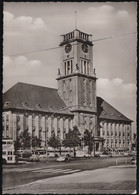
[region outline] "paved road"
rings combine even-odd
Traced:
[[[58,176],[65,175],[74,174],[72,173],[81,172],[87,170],[95,170],[95,169],[107,167],[112,166],[116,164],[116,159],[118,159],[118,164],[125,164],[127,158],[123,157],[124,158],[96,158],[92,159],[80,160],[73,161],[66,163],[63,162],[59,163],[55,162],[43,163],[42,162],[38,163],[34,163],[23,165],[18,165],[10,166],[12,165],[7,165],[3,167],[3,189],[29,183],[31,182],[35,182],[35,181]],[[128,163],[130,160],[130,158],[128,158]]]
[[[7,193],[10,194],[16,193],[17,194],[22,194],[26,193],[33,194],[77,194],[81,193],[82,194],[90,194],[88,193],[95,194],[131,194],[135,191],[136,187],[136,167],[133,165],[124,165],[120,166],[115,166],[93,170],[78,172],[74,173],[70,175],[66,175],[48,178],[47,179],[43,179],[23,185],[18,186],[3,190],[3,194]]]

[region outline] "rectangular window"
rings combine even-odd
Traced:
[[[8,151],[8,155],[12,155],[12,151]]]
[[[24,123],[26,130],[28,127],[28,116],[24,116]]]
[[[32,126],[34,130],[35,127],[35,117],[33,115],[32,120]]]
[[[66,62],[64,62],[65,66],[65,76],[67,74],[66,69],[67,69],[66,66]]]
[[[70,72],[70,61],[67,61],[67,74],[71,73]]]
[[[8,157],[8,161],[12,161],[12,157]]]
[[[86,61],[84,61],[84,74],[86,74]]]
[[[73,64],[71,59],[71,73],[73,73]]]
[[[32,133],[32,137],[35,137],[35,130],[33,130]]]
[[[87,74],[89,75],[90,70],[89,69],[89,62],[87,62]]]
[[[6,151],[3,151],[2,154],[5,155],[6,155]]]
[[[39,130],[39,138],[42,138],[42,130]]]
[[[51,128],[53,132],[54,130],[54,118],[52,116],[51,121]]]
[[[81,73],[83,73],[83,60],[81,60]]]
[[[60,119],[58,117],[57,122],[57,132],[60,133]]]
[[[17,122],[21,121],[20,120],[20,116],[18,114],[17,116]]]
[[[40,118],[39,116],[38,121],[39,130],[42,130],[41,123],[41,116]]]

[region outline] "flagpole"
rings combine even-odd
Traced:
[[[77,11],[75,11],[75,30],[77,30]]]

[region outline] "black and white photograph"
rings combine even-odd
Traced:
[[[7,2],[3,2],[3,86],[2,95],[3,101],[2,124],[2,194],[137,194],[137,121],[136,117],[137,113],[137,20],[137,1],[111,2],[51,2]]]

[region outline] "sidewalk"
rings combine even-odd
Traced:
[[[68,175],[60,176],[47,179],[39,180],[35,182],[30,183],[26,185],[19,186],[14,188],[7,189],[3,191],[3,194],[7,193],[10,194],[15,194],[13,193],[20,194],[28,193],[31,194],[68,194],[89,194],[87,193],[96,194],[131,194],[135,191],[136,187],[136,166],[134,165],[125,165],[121,166],[117,166],[88,171],[85,171]]]

